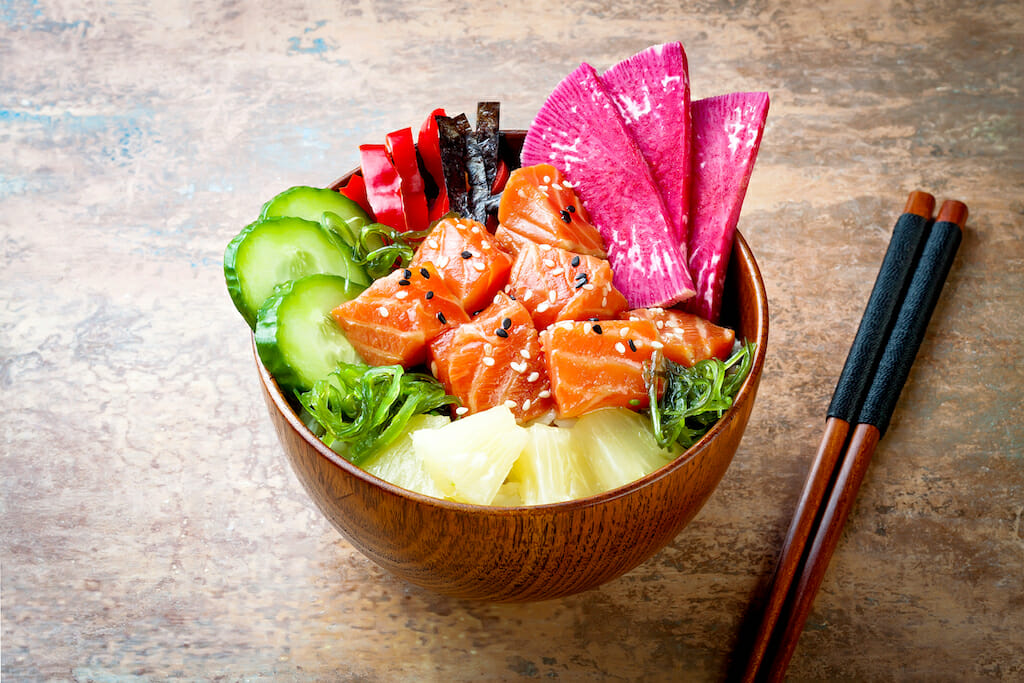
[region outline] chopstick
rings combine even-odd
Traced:
[[[807,479],[774,572],[759,627],[751,647],[742,681],[780,680],[793,653],[826,568],[852,506],[874,449],[884,432],[917,351],[959,243],[968,208],[959,201],[945,201],[935,224],[928,230],[935,199],[925,192],[912,192],[898,221],[829,408],[824,434]],[[827,492],[829,496],[819,523],[815,524]],[[838,474],[830,490],[829,483],[838,467]]]

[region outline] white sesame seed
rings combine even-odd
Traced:
[[[629,328],[625,327],[621,327],[619,331],[619,335],[621,338],[625,338],[628,336],[629,332]]]
[[[557,293],[553,290],[552,290],[548,292],[548,301],[552,304],[556,302],[557,298]]]
[[[532,357],[528,349],[524,348],[519,351],[519,352],[522,357],[528,360]]]
[[[591,291],[595,288],[593,284],[588,282],[582,286],[582,289],[589,291]]]
[[[439,245],[436,239],[432,238],[427,242],[427,243],[430,248],[435,250],[439,249]]]
[[[473,269],[479,272],[483,272],[487,267],[480,261],[474,261],[472,265]]]
[[[469,412],[469,408],[464,406],[459,406],[461,407],[456,408],[456,414],[462,416],[460,415],[464,415]]]
[[[551,183],[552,178],[548,175],[544,175],[546,176],[543,176],[542,181],[545,185]]]
[[[664,348],[664,344],[662,342],[658,341],[654,341],[650,343],[654,349],[660,349]]]
[[[665,327],[664,321],[660,320],[657,320],[655,324],[656,324],[657,329],[661,330]]]
[[[539,191],[546,193],[548,189],[547,185],[539,185],[538,188]]]
[[[538,378],[539,380],[539,373],[537,372],[532,372],[528,375],[527,380],[529,382],[535,382]]]
[[[550,274],[553,276],[557,276],[562,274],[564,273],[564,269],[563,267],[560,267],[553,269]]]
[[[553,183],[552,182],[551,187],[556,190],[562,190],[563,188],[562,184],[557,183]]]
[[[620,342],[616,342],[614,349],[620,353],[625,353],[626,349],[625,345]]]
[[[667,321],[667,326],[671,328],[675,328],[679,327],[679,323],[676,319],[671,319]]]
[[[404,299],[408,296],[408,292],[405,290],[400,290],[396,292],[395,291],[394,297],[399,300]]]
[[[653,313],[660,313],[664,312],[664,309],[659,307],[650,307],[649,310]]]
[[[496,294],[493,299],[491,303],[498,304],[501,298],[500,295]]]
[[[551,305],[546,301],[541,303],[536,307],[536,312],[541,313],[546,312]]]
[[[537,245],[539,250],[545,252],[550,251],[552,247],[548,244],[542,244],[544,243]]]
[[[431,373],[432,374],[436,376],[438,371],[437,365],[435,361],[431,361],[430,365],[430,369]]]
[[[503,405],[509,409],[513,409],[518,407],[518,404],[513,400],[510,399],[505,401]]]
[[[490,244],[490,243],[486,242],[486,241],[481,244],[482,249],[485,250],[489,250],[492,248]]]
[[[474,225],[471,229],[471,233],[475,234],[479,234],[480,230],[478,226]]]
[[[548,390],[542,390],[542,391],[538,393],[538,397],[541,398],[548,398],[551,396],[551,392]]]
[[[492,354],[494,349],[493,345],[488,342],[484,344],[484,349],[485,355],[489,355],[488,356]]]
[[[389,315],[389,311],[386,307],[382,306],[377,309],[378,314],[382,317],[386,319]]]
[[[510,367],[515,371],[520,374],[524,373],[527,369],[527,365],[524,360],[524,362],[511,362]]]
[[[639,317],[635,316],[630,316],[629,319],[631,321],[639,321],[640,319]]]
[[[495,365],[495,361],[493,357],[487,356],[485,356],[482,360],[483,364],[489,367]]]
[[[546,258],[542,260],[542,264],[546,267],[549,268],[554,268],[555,264],[555,263],[552,259]]]
[[[522,405],[522,410],[524,411],[528,411],[532,403],[530,399],[525,399]]]
[[[602,307],[606,307],[607,305],[607,296],[603,296],[602,299]]]
[[[532,290],[526,289],[528,290],[525,290],[521,297],[522,301],[527,301],[531,298],[533,293]]]

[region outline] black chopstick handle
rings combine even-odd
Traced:
[[[827,414],[853,424],[868,391],[870,381],[884,349],[885,341],[896,320],[902,298],[909,284],[915,260],[924,241],[931,212],[928,208],[928,217],[904,212],[897,221],[864,313],[837,384]]]
[[[885,433],[896,404],[909,373],[962,238],[961,227],[952,221],[938,221],[932,226],[894,326],[890,335],[857,421],[876,426],[881,434]]]

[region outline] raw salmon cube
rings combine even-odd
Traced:
[[[332,315],[362,358],[371,365],[399,364],[406,368],[425,363],[428,343],[446,329],[468,322],[469,317],[431,263],[423,262],[413,268],[399,269],[376,281],[356,298],[339,306],[332,311]]]
[[[487,306],[495,294],[506,282],[513,261],[512,257],[501,248],[483,224],[473,220],[452,215],[439,220],[417,249],[410,268],[427,261],[433,263],[464,310],[468,312],[475,312]]]
[[[623,316],[629,319],[649,320],[655,324],[658,330],[659,339],[664,345],[663,353],[667,359],[689,368],[699,361],[712,358],[727,359],[733,348],[735,340],[735,331],[716,325],[694,314],[674,309],[649,308],[631,310]]]
[[[611,268],[607,261],[591,256],[577,254],[545,244],[538,245],[531,242],[524,242],[512,267],[507,290],[529,310],[538,329],[544,329],[559,320],[585,320],[591,318],[614,318],[628,308],[626,299],[613,285]]]
[[[526,307],[499,291],[491,304],[469,322],[439,335],[430,345],[431,372],[442,381],[448,393],[459,398],[465,413],[476,413],[496,406],[507,405],[520,423],[539,417],[553,408],[549,381],[537,330]]]
[[[644,363],[652,363],[657,349],[661,348],[655,324],[648,320],[601,320],[580,322],[564,321],[556,323],[540,333],[554,400],[560,417],[576,417],[603,407],[645,408],[649,402],[644,378]]]

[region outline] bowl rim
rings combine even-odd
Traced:
[[[310,430],[297,415],[278,384],[262,364],[257,351],[254,332],[250,334],[252,351],[261,379],[275,407],[294,431],[322,457],[351,476],[392,496],[408,499],[415,503],[435,506],[455,512],[510,517],[530,515],[567,513],[601,506],[632,493],[672,474],[705,451],[711,441],[736,418],[738,405],[750,400],[762,373],[766,357],[769,320],[768,302],[763,279],[751,249],[740,231],[736,229],[732,253],[741,258],[753,277],[754,303],[761,323],[756,332],[756,347],[751,370],[741,386],[731,407],[700,440],[677,457],[656,470],[630,483],[602,493],[561,502],[518,506],[499,506],[465,503],[438,498],[403,488],[369,473],[333,451]]]

